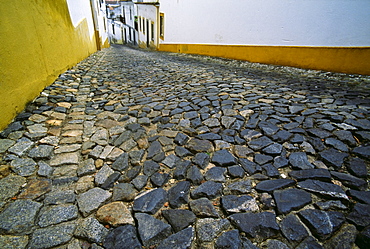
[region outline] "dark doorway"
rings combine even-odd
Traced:
[[[147,37],[146,38],[147,48],[149,48],[150,44],[150,37],[149,26],[150,28],[149,24],[149,20],[147,18],[146,23],[146,29],[147,33],[146,31]]]

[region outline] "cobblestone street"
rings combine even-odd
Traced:
[[[370,248],[370,194],[368,185],[370,161],[370,77],[339,74],[259,64],[200,56],[145,51],[122,46],[113,46],[94,54],[63,74],[40,94],[0,135],[0,248],[95,248],[167,248]]]

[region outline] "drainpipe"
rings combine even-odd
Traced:
[[[99,32],[98,21],[97,15],[94,3],[96,1],[94,0],[90,0],[90,5],[91,9],[92,17],[94,28],[94,32],[96,44],[97,50],[101,50],[102,49],[101,46],[100,36]]]

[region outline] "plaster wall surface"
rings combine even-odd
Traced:
[[[165,43],[208,44],[248,45],[295,46],[370,46],[370,1],[364,0],[284,0],[279,1],[273,0],[258,1],[254,0],[236,0],[232,1],[212,0],[175,0],[161,0],[160,11],[165,13]]]
[[[31,101],[41,92],[43,88],[50,84],[63,72],[97,50],[94,32],[91,32],[92,16],[89,12],[88,0],[76,0],[72,1],[62,0],[45,0],[31,1],[21,0],[19,1],[1,1],[0,16],[0,76],[0,104],[1,108],[0,129],[1,131],[18,113],[22,111],[27,103]]]

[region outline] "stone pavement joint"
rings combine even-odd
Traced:
[[[62,74],[31,103],[15,119],[0,135],[0,248],[246,248],[370,248],[370,195],[369,186],[370,146],[370,77],[332,73],[190,55],[144,51],[121,46],[113,46],[94,54]]]

